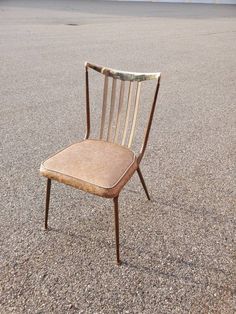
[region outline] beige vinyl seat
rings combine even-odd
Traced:
[[[113,198],[117,196],[123,187],[138,168],[137,159],[134,153],[130,150],[120,145],[104,141],[96,140],[86,140],[74,144],[56,154],[41,164],[40,173],[49,178],[65,184],[70,185],[81,190],[100,196],[108,198]]]
[[[118,71],[86,62],[85,67],[86,93],[86,113],[87,131],[84,140],[73,144],[55,154],[42,163],[40,169],[40,174],[47,178],[45,220],[45,229],[48,229],[48,219],[51,185],[51,179],[74,187],[80,190],[106,198],[113,198],[114,204],[115,227],[116,249],[116,257],[118,265],[122,262],[120,260],[119,243],[119,215],[118,200],[120,192],[136,171],[137,172],[147,197],[150,201],[150,197],[140,168],[140,163],[143,157],[147,144],[156,105],[156,102],[160,84],[160,73],[142,73]],[[135,154],[131,149],[135,132],[138,113],[140,105],[140,93],[142,81],[156,80],[157,82],[146,129],[144,133],[142,146],[139,154]],[[90,138],[91,128],[90,115],[89,70],[93,70],[103,75],[104,79],[102,109],[100,123],[100,133],[98,138]]]

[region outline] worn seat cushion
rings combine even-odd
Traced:
[[[41,164],[40,173],[48,178],[53,179],[90,193],[109,198],[116,197],[122,188],[131,177],[138,167],[135,155],[131,150],[120,145],[104,141],[88,139],[72,145],[54,155]]]

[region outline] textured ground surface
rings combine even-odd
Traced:
[[[1,165],[1,210],[0,214],[1,250],[1,274],[0,313],[12,313],[234,313],[235,281],[235,249],[234,242],[235,220],[235,196],[233,168],[235,128],[236,6],[154,4],[77,1],[0,1],[0,60],[1,82],[0,87]],[[43,231],[45,180],[38,175],[39,163],[53,152],[84,136],[84,101],[83,64],[86,60],[126,70],[149,71],[162,71],[162,83],[157,111],[147,153],[143,161],[143,172],[153,200],[148,203],[136,175],[120,196],[121,252],[123,264],[120,268],[115,265],[112,201],[97,198],[58,184],[53,184],[49,225],[50,232]],[[79,24],[71,27],[65,24]]]

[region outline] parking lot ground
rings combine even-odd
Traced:
[[[180,313],[235,313],[235,174],[233,170],[235,157],[236,33],[235,6],[220,5],[141,3],[90,1],[4,1],[0,1],[0,82],[1,196],[0,227],[1,237],[0,312],[5,313]],[[147,152],[142,162],[142,169],[152,200],[147,201],[137,176],[133,177],[120,196],[120,228],[122,265],[118,268],[115,263],[115,251],[112,201],[98,198],[53,182],[49,218],[49,232],[43,230],[46,179],[39,176],[40,163],[53,153],[70,144],[83,139],[85,126],[84,72],[83,65],[86,60],[99,64],[129,71],[149,72],[162,71],[160,94]],[[93,115],[99,115],[99,107],[95,100],[92,104]],[[95,96],[99,89],[98,81],[95,80]],[[143,127],[146,123],[141,115],[140,122]]]

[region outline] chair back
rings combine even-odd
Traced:
[[[100,126],[99,139],[119,144],[127,147],[131,149],[135,133],[137,118],[139,110],[141,85],[142,85],[143,81],[152,80],[156,80],[157,82],[150,112],[148,120],[148,124],[146,128],[142,145],[140,152],[138,156],[138,160],[140,163],[146,148],[155,109],[160,82],[160,73],[140,73],[119,71],[86,62],[85,64],[86,86],[86,106],[87,126],[87,130],[85,138],[88,139],[90,135],[90,109],[89,86],[89,82],[88,69],[92,69],[104,75],[103,99]],[[109,80],[112,80],[110,91],[109,89]]]

